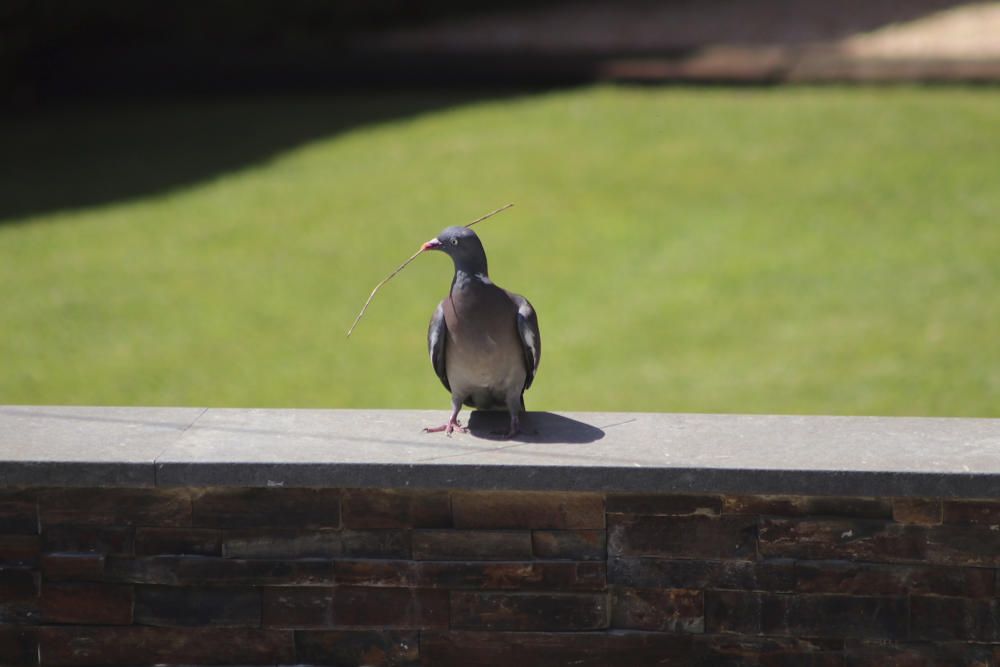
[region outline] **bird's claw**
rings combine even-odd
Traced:
[[[468,433],[469,429],[467,427],[463,427],[459,420],[455,420],[437,427],[427,427],[422,430],[426,433],[432,433],[444,431],[449,438],[454,431],[462,433]]]

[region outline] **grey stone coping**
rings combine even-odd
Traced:
[[[887,496],[1000,497],[1000,419],[910,418],[636,413],[529,413],[528,434],[509,441],[492,434],[506,426],[505,414],[473,413],[468,434],[423,433],[422,429],[445,421],[447,411],[56,407],[0,406],[0,486],[237,486],[438,488]]]

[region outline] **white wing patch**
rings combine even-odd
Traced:
[[[529,327],[524,327],[522,334],[524,342],[530,351],[533,362],[533,367],[532,372],[537,371],[539,359],[535,334]],[[518,315],[526,321],[529,321],[533,315],[533,310],[529,304],[525,302],[518,306]]]
[[[439,337],[439,333],[437,329],[432,329],[430,334],[429,353],[432,363],[433,364],[434,355],[437,343]]]
[[[535,336],[533,332],[529,330],[524,330],[524,341],[530,352],[534,362],[533,366],[534,366],[533,370],[537,370],[538,364],[538,353],[537,353]]]

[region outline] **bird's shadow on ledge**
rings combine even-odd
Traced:
[[[578,444],[593,442],[602,439],[606,432],[590,424],[550,412],[529,412],[523,414],[521,420],[521,433],[505,441],[523,443],[547,443]],[[471,413],[468,425],[470,433],[477,437],[490,440],[505,440],[504,435],[509,427],[509,414],[504,411],[477,411]]]

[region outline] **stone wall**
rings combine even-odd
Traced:
[[[798,666],[995,665],[1000,661],[1000,501],[741,495],[690,495],[557,492],[284,488],[0,488],[0,665],[424,665],[437,667],[480,665],[794,665]]]

